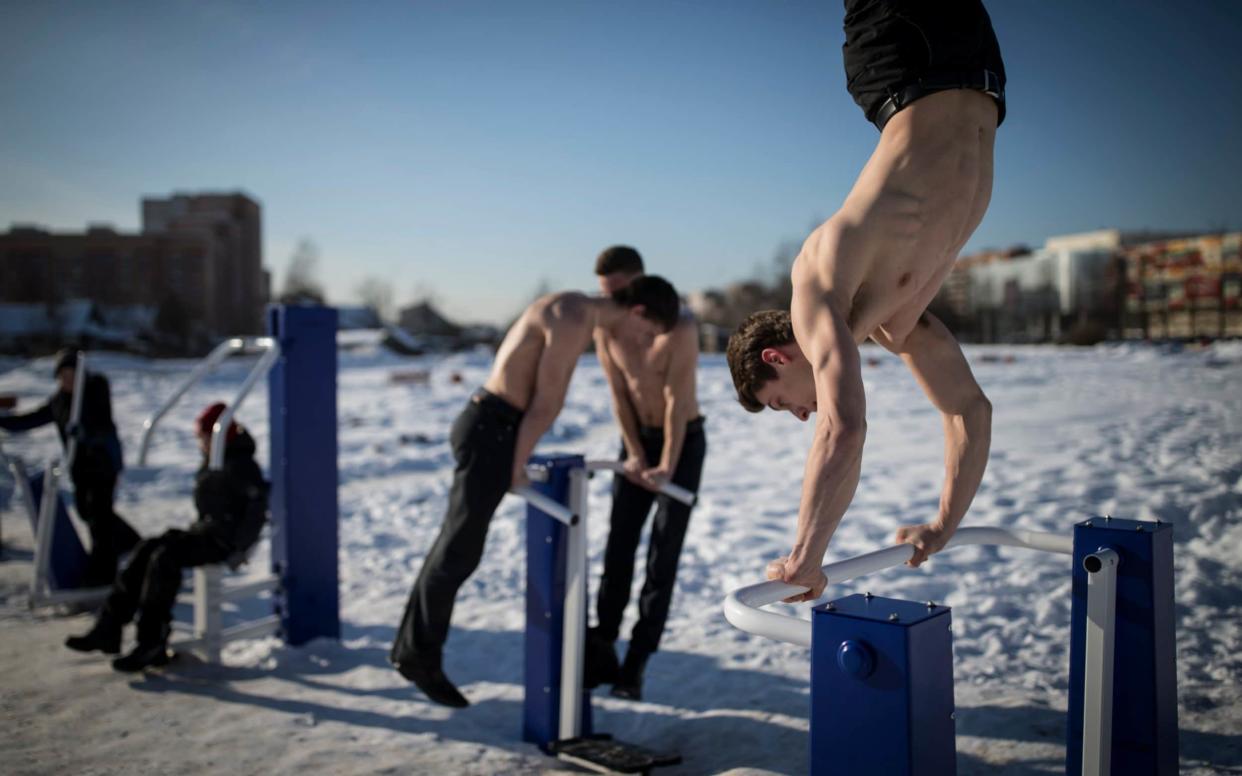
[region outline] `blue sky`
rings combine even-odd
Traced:
[[[350,301],[357,284],[368,275],[389,281],[399,303],[430,288],[447,312],[461,319],[500,322],[512,316],[544,280],[553,287],[590,288],[592,259],[604,246],[623,241],[641,249],[650,268],[687,291],[751,276],[784,241],[799,241],[840,203],[878,138],[843,88],[841,3],[780,1],[287,3],[279,2],[9,2],[0,6],[0,229],[15,221],[71,231],[96,220],[137,229],[140,196],[181,190],[244,189],[263,204],[265,260],[279,285],[297,241],[308,237],[320,248],[320,277],[334,301]],[[996,0],[988,3],[1009,69],[1009,115],[997,139],[994,203],[968,250],[1106,226],[1201,229],[1242,226],[1242,5],[1231,1]]]

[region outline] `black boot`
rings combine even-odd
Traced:
[[[619,666],[614,647],[613,642],[606,639],[594,628],[588,628],[585,641],[583,680],[584,688],[591,689],[617,680]]]
[[[171,660],[167,650],[167,641],[169,633],[168,625],[152,630],[143,628],[143,623],[140,622],[137,646],[129,654],[111,661],[114,670],[128,673],[137,672],[149,667],[156,667],[165,665]]]
[[[642,694],[641,688],[645,666],[651,653],[643,650],[638,650],[632,647],[627,652],[625,660],[619,671],[611,693],[615,697],[631,700],[642,700]]]
[[[469,702],[458,690],[444,673],[438,662],[425,661],[427,662],[416,661],[392,664],[403,677],[412,682],[433,702],[455,708],[463,708],[469,706]]]
[[[92,629],[81,636],[70,636],[65,641],[65,646],[75,651],[84,652],[98,651],[107,654],[115,654],[119,652],[123,626],[105,613],[100,615]]]

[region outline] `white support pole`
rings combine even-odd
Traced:
[[[218,663],[220,659],[221,645],[222,619],[220,605],[221,567],[216,564],[194,568],[194,628],[196,639],[202,644],[201,651],[206,662]]]
[[[86,373],[86,357],[84,352],[77,351],[74,372],[74,384],[72,397],[68,431],[77,430],[80,424]],[[76,455],[78,442],[75,436],[70,434],[67,439],[64,460],[64,468],[67,474],[71,472]]]
[[[1116,593],[1116,580],[1119,557],[1114,550],[1103,548],[1083,559],[1083,566],[1088,573],[1086,634],[1085,639],[1082,772],[1086,776],[1109,776],[1111,765],[1112,714]]]
[[[581,733],[581,715],[586,620],[587,568],[586,557],[588,482],[587,471],[583,468],[575,468],[569,472],[569,508],[580,519],[568,527],[566,554],[566,587],[563,615],[562,659],[559,725],[559,736],[562,740],[579,737]]]
[[[49,573],[56,507],[57,489],[57,475],[56,460],[50,459],[45,466],[36,529],[35,554],[32,566],[32,576],[30,598],[31,608],[37,606],[50,590]]]

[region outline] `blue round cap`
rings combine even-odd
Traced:
[[[864,641],[847,640],[842,642],[837,651],[837,664],[844,673],[859,679],[864,679],[871,675],[875,667],[875,661],[872,649]]]

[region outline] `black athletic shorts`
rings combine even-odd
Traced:
[[[990,19],[980,0],[845,0],[844,28],[846,40],[843,51],[848,90],[867,118],[881,128],[891,114],[922,96],[947,89],[972,88],[991,93],[998,103],[998,126],[1005,116],[1004,88],[1005,74],[999,47]]]

